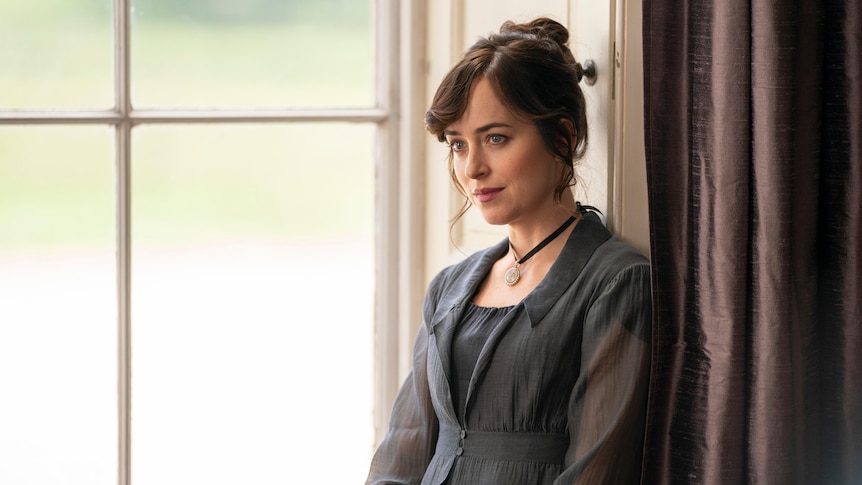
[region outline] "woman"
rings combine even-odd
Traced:
[[[541,18],[525,24],[504,23],[499,33],[479,40],[443,80],[425,117],[427,129],[450,147],[449,167],[453,181],[467,200],[458,218],[473,204],[489,224],[507,225],[508,239],[438,273],[429,286],[423,310],[424,323],[415,341],[413,369],[396,398],[389,432],[373,456],[368,484],[573,484],[637,483],[640,476],[649,364],[650,299],[649,266],[645,257],[610,234],[595,215],[575,202],[571,189],[575,182],[574,162],[584,155],[587,139],[584,99],[578,84],[582,73],[567,45],[569,31],[553,20]]]

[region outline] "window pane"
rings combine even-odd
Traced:
[[[245,0],[214,0],[206,2],[179,2],[172,0],[133,0],[132,41],[132,80],[133,102],[137,108],[319,108],[371,106],[374,102],[374,57],[371,0]]]
[[[325,483],[361,483],[365,478],[372,445],[372,347],[374,154],[374,125],[363,124],[138,126],[133,133],[133,382],[133,483],[142,484],[319,483],[319,476],[305,474],[326,470]]]
[[[117,438],[117,345],[115,291],[113,136],[111,130],[101,127],[0,127],[0,390],[0,483],[21,485],[55,483],[80,484],[112,484],[116,482]]]
[[[17,1],[0,1],[0,99],[0,109],[107,109],[113,106],[113,45],[111,0],[39,0]]]

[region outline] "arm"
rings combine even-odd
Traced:
[[[649,267],[646,263],[625,268],[606,286],[590,307],[585,319],[582,347],[581,371],[570,398],[568,418],[570,439],[564,470],[555,484],[630,484],[639,482],[642,460],[650,360],[651,303]]]
[[[389,431],[379,446],[373,458],[366,485],[374,485],[419,484],[435,451],[438,425],[436,415],[432,407],[427,377],[426,362],[428,339],[427,328],[423,325],[420,329],[414,344],[414,356],[413,369],[402,386],[396,398],[391,415]]]

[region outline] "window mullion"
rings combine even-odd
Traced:
[[[375,440],[380,441],[388,426],[388,413],[397,391],[398,365],[399,274],[397,262],[399,253],[399,164],[395,162],[399,149],[399,141],[394,132],[398,123],[398,93],[399,59],[397,55],[398,23],[400,2],[392,0],[375,0],[375,34],[377,87],[376,92],[377,105],[386,112],[386,121],[378,123],[378,167],[376,217],[378,222],[375,247],[376,263],[374,381],[374,414]]]
[[[396,388],[405,378],[411,367],[412,359],[412,343],[421,321],[421,310],[425,287],[424,215],[425,189],[425,164],[415,162],[424,159],[424,145],[427,135],[421,122],[425,111],[425,74],[427,57],[425,53],[425,24],[427,4],[424,0],[400,0],[399,41],[395,44],[401,47],[391,54],[400,58],[399,89],[399,123],[394,128],[400,141],[396,158],[410,162],[399,164],[399,240],[400,248],[398,265],[399,269],[398,366],[399,372]]]
[[[354,109],[290,109],[276,110],[272,109],[238,110],[134,110],[130,112],[129,116],[135,124],[142,123],[258,123],[281,122],[297,123],[312,122],[349,122],[364,123],[369,122],[380,123],[386,120],[388,115],[387,111],[381,108],[358,108]]]
[[[130,0],[114,0],[115,98],[115,110],[119,119],[115,126],[116,132],[115,156],[116,196],[117,289],[118,367],[118,485],[131,485],[131,310],[131,210],[130,163],[131,123],[129,117],[131,111],[130,80]]]

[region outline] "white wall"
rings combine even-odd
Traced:
[[[616,87],[616,104],[615,149],[614,164],[616,168],[613,180],[613,229],[622,238],[649,256],[649,230],[643,121],[644,117],[642,34],[642,0],[618,0],[619,5],[616,16],[616,34],[619,63]]]

